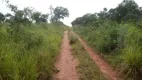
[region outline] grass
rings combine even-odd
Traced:
[[[52,78],[52,74],[54,73],[54,65],[55,59],[60,49],[60,45],[62,38],[63,31],[65,30],[64,26],[59,26],[51,24],[36,24],[38,25],[25,26],[21,25],[17,26],[13,26],[5,25],[1,27],[0,28],[0,51],[0,80],[48,80]]]
[[[142,74],[141,69],[142,65],[141,61],[142,63],[142,55],[140,49],[141,51],[140,47],[136,46],[135,45],[135,49],[133,46],[129,46],[124,49],[125,54],[124,52],[123,57],[124,61],[122,70],[125,74],[126,72],[126,78],[133,78],[135,80],[141,80]]]
[[[118,55],[114,55],[108,54],[110,55],[103,55],[105,54],[101,55],[101,57],[111,65],[114,70],[116,70],[120,71],[120,69],[121,65],[120,64],[122,63],[123,59],[122,61],[122,56]]]
[[[131,80],[139,80],[139,75],[141,78],[142,70],[142,66],[141,62],[142,58],[142,42],[141,44],[142,36],[141,38],[142,34],[141,29],[137,28],[138,27],[133,24],[129,23],[123,24],[117,24],[112,26],[110,23],[105,22],[99,26],[87,27],[74,27],[74,29],[78,34],[82,36],[82,38],[86,40],[89,45],[96,51],[98,51],[99,55],[100,55],[115,69],[113,70],[118,70],[118,73],[120,70],[120,74],[122,71],[125,77],[126,75],[126,80],[131,78]],[[97,27],[94,29],[92,28]]]
[[[72,40],[72,38],[74,42],[72,44],[72,42],[71,43],[73,54],[79,61],[79,64],[77,68],[78,72],[80,75],[80,80],[106,80],[103,76],[99,69],[96,65],[92,60],[89,55],[84,49],[77,39],[74,39],[75,37],[72,35],[70,35],[70,40],[71,42]]]

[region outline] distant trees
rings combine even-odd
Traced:
[[[48,22],[49,17],[50,17],[50,21],[53,22],[59,22],[63,23],[59,20],[66,18],[64,17],[68,17],[69,16],[69,12],[68,9],[60,6],[58,6],[55,8],[54,9],[51,5],[50,8],[50,10],[51,14],[45,13],[47,14],[44,14],[38,11],[36,11],[32,8],[31,7],[27,7],[22,10],[19,10],[18,7],[10,3],[9,4],[9,0],[3,0],[6,2],[7,6],[13,13],[13,14],[8,13],[4,15],[5,14],[0,13],[0,23],[5,21],[6,22],[11,23],[11,22],[15,23],[13,22],[20,23],[30,23],[34,22],[39,23],[44,22]]]
[[[69,12],[68,9],[60,6],[58,6],[54,9],[55,8],[50,8],[54,10],[53,11],[54,15],[52,15],[51,20],[51,22],[56,22],[61,20],[59,19],[64,19],[64,18],[69,16]]]
[[[41,14],[40,12],[34,12],[31,17],[33,21],[34,21],[38,22],[39,18],[40,18]]]
[[[138,15],[139,17],[141,10],[140,12],[139,7],[135,1],[131,0],[123,0],[123,2],[118,5],[119,6],[114,9],[116,11],[115,14],[115,19],[116,17],[115,21],[119,22],[129,20],[136,20],[137,18]]]
[[[0,13],[0,23],[4,22],[5,18],[4,14]]]
[[[40,18],[44,21],[42,22],[47,22],[47,20],[49,16],[49,14],[42,14]]]
[[[97,18],[97,14],[94,14],[88,13],[86,14],[81,17],[76,18],[71,24],[74,25],[86,25],[91,23],[92,24],[93,22],[94,24]]]
[[[117,7],[113,9],[107,10],[107,8],[104,8],[104,10],[99,12],[100,13],[94,14],[86,14],[83,16],[75,19],[72,23],[72,25],[76,25],[81,24],[85,25],[91,22],[92,22],[92,25],[95,21],[96,20],[108,20],[115,21],[119,23],[123,22],[132,21],[136,22],[142,18],[142,8],[138,6],[136,2],[133,0],[123,0]],[[90,16],[94,16],[95,17],[90,17]],[[89,20],[94,20],[92,21]]]

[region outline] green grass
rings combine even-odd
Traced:
[[[122,61],[122,56],[118,55],[103,55],[105,54],[101,55],[103,59],[109,63],[112,67],[114,70],[120,71],[120,69],[121,65],[119,64],[121,64],[123,60]]]
[[[135,45],[135,49],[133,46],[129,46],[125,48],[123,52],[124,52],[123,57],[124,61],[122,70],[125,74],[126,72],[126,78],[130,78],[129,77],[134,79],[135,80],[141,80],[142,75],[141,71],[142,65],[141,61],[142,63],[142,55],[140,49],[140,47],[136,46]]]
[[[0,80],[47,80],[51,79],[54,72],[54,65],[55,59],[60,49],[60,45],[62,38],[63,31],[65,30],[64,26],[59,26],[51,24],[38,24],[40,25],[22,26],[24,25],[14,26],[5,25],[1,27],[0,28],[0,56]]]
[[[98,54],[102,56],[114,69],[115,70],[119,70],[117,71],[123,72],[124,76],[129,80],[130,77],[131,79],[132,80],[139,80],[138,78],[142,76],[142,66],[141,62],[142,54],[142,33],[141,29],[139,29],[136,25],[131,23],[119,24],[115,23],[112,25],[113,22],[105,22],[100,24],[98,25],[100,26],[84,27],[73,27],[75,31],[76,32],[84,39],[85,39],[90,46],[96,51],[98,51]]]
[[[73,54],[75,57],[76,58],[79,60],[79,64],[77,68],[78,72],[80,75],[80,80],[106,80],[103,76],[99,69],[96,65],[92,60],[89,55],[84,49],[77,39],[74,39],[75,37],[72,35],[69,36],[74,38],[71,38],[69,39],[72,41],[71,39],[73,39],[73,40],[74,42],[73,44],[71,41],[72,44],[71,43]]]

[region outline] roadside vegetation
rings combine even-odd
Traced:
[[[28,7],[23,10],[19,10],[18,7],[12,4],[8,1],[6,1],[6,6],[11,10],[12,14],[8,13],[4,14],[0,12],[0,80],[49,80],[52,78],[53,74],[56,70],[54,66],[55,59],[57,55],[59,52],[63,33],[67,26],[63,24],[60,20],[61,19],[68,16],[69,14],[67,9],[62,7],[51,8],[52,15],[47,14],[43,14],[33,9]],[[51,17],[50,20],[51,23],[48,23],[49,17]],[[60,14],[62,16],[56,16]]]
[[[0,50],[0,56],[1,54],[0,61],[0,76],[1,80],[37,80],[35,79],[42,80],[49,79],[53,73],[54,69],[54,66],[53,66],[55,59],[56,56],[59,51],[60,48],[59,47],[61,42],[63,29],[60,27],[57,29],[61,31],[56,31],[57,26],[55,26],[44,24],[45,27],[42,26],[44,25],[38,25],[28,26],[31,28],[26,28],[21,25],[21,26],[18,27],[20,28],[18,31],[12,30],[12,28],[8,26],[5,26],[1,27],[0,32],[0,38],[1,36],[0,45],[1,43]]]
[[[91,13],[86,14],[81,17],[76,18],[72,23],[73,27],[73,30],[77,33],[84,39],[88,42],[89,45],[93,47],[95,51],[96,51],[106,60],[114,67],[114,69],[124,74],[125,78],[129,80],[130,79],[135,80],[139,80],[142,76],[142,63],[141,65],[142,57],[142,31],[141,26],[142,28],[142,21],[141,23],[142,17],[142,8],[138,6],[136,2],[133,0],[123,0],[117,7],[109,10],[106,8],[98,13],[91,14]]]
[[[72,52],[76,59],[79,60],[79,64],[77,68],[77,70],[80,75],[78,76],[80,76],[80,80],[106,80],[103,76],[98,67],[92,60],[89,55],[84,49],[83,47],[75,36],[70,33],[69,37],[70,39],[70,43],[72,47],[72,51],[74,52]]]

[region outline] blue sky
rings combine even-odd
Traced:
[[[109,9],[111,8],[115,8],[118,4],[122,2],[124,0],[10,0],[11,3],[18,6],[20,8],[18,9],[23,9],[25,7],[32,7],[36,9],[36,10],[41,12],[44,13],[49,13],[49,6],[52,5],[54,7],[58,6],[62,6],[68,8],[70,14],[69,18],[66,18],[62,21],[66,24],[69,25],[71,25],[70,23],[77,17],[81,16],[87,13],[93,13],[101,11],[105,7]],[[0,12],[5,13],[10,12],[8,8],[6,8],[5,3],[2,2],[2,0],[0,0]],[[142,6],[142,0],[134,0],[139,4],[137,5]]]

